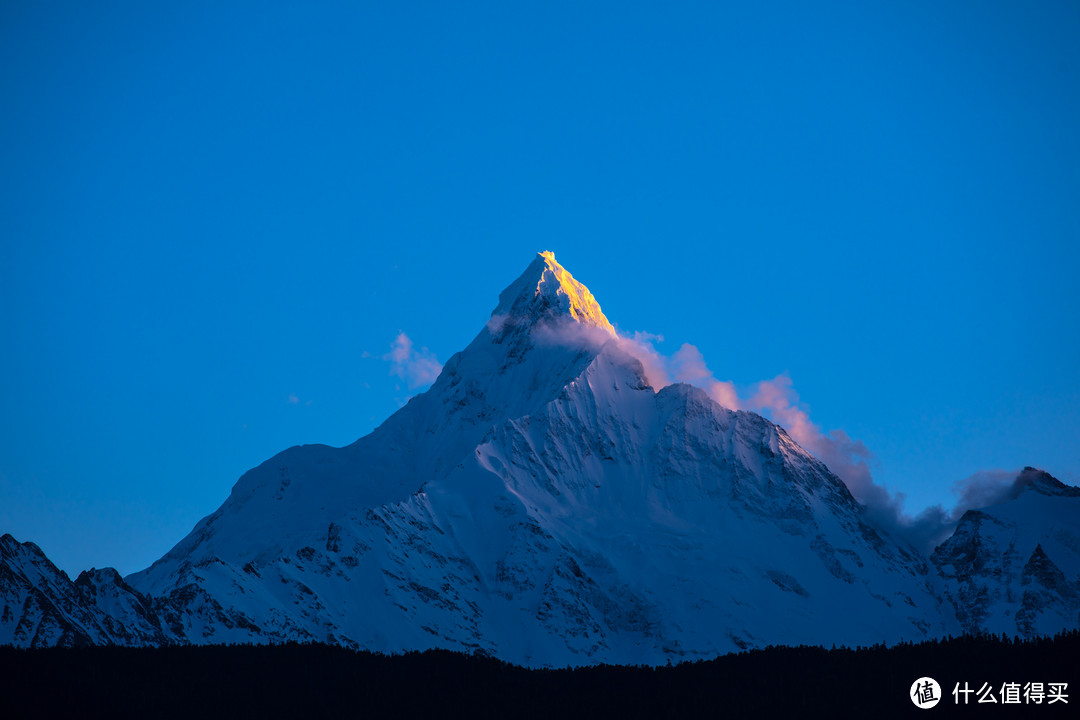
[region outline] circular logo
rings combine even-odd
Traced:
[[[913,703],[918,707],[922,709],[928,709],[937,705],[941,698],[941,689],[937,681],[929,677],[921,677],[912,684],[909,696]]]

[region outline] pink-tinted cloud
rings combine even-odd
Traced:
[[[766,415],[785,428],[793,439],[820,459],[847,485],[853,496],[863,504],[878,507],[892,507],[897,504],[885,488],[875,483],[871,475],[869,464],[873,456],[869,449],[860,441],[852,438],[843,430],[835,429],[825,434],[811,419],[807,411],[801,404],[789,376],[783,374],[769,380],[759,382],[750,398],[744,403],[747,408]]]
[[[712,373],[707,366],[699,349],[691,344],[685,343],[672,356],[670,362],[675,374],[681,381],[693,384],[697,382],[712,379]]]
[[[698,348],[684,343],[673,355],[666,355],[656,348],[664,337],[647,333],[620,334],[613,339],[607,334],[579,323],[567,323],[539,329],[535,337],[541,342],[578,345],[597,348],[611,341],[623,351],[640,361],[646,379],[656,391],[676,382],[691,384],[702,389],[719,404],[733,410],[745,409],[760,413],[785,428],[794,440],[825,463],[845,484],[856,500],[866,506],[870,515],[885,527],[900,530],[915,521],[901,512],[903,496],[893,494],[873,480],[870,467],[873,456],[865,444],[838,428],[825,432],[812,421],[794,388],[791,378],[785,374],[754,384],[745,398],[740,396],[732,382],[717,380]]]
[[[733,383],[726,381],[718,381],[705,363],[703,355],[697,347],[684,343],[674,354],[670,360],[670,366],[673,376],[677,382],[683,382],[697,386],[705,390],[713,400],[723,406],[733,410],[739,410],[743,405],[739,398]]]
[[[981,471],[953,484],[953,493],[958,497],[955,506],[949,510],[937,505],[925,509],[913,516],[906,513],[903,508],[905,497],[903,493],[890,493],[888,489],[874,481],[869,465],[874,456],[861,441],[852,438],[842,429],[833,429],[826,434],[811,420],[807,410],[801,406],[791,380],[786,374],[758,384],[754,393],[746,403],[749,408],[768,416],[786,429],[799,444],[819,458],[842,480],[856,499],[865,506],[870,517],[881,526],[898,534],[927,553],[951,535],[960,519],[967,510],[991,506],[1017,496],[1040,472],[1033,470],[1015,471],[995,470]]]
[[[545,328],[536,335],[538,341],[598,348],[609,342],[640,361],[647,381],[656,391],[676,382],[692,384],[704,390],[719,404],[733,410],[749,410],[764,415],[784,428],[797,443],[820,459],[847,486],[853,497],[865,507],[867,516],[879,526],[900,536],[927,552],[948,537],[966,510],[990,505],[1016,495],[1024,481],[1024,475],[1006,471],[984,471],[957,483],[953,489],[959,500],[951,511],[935,505],[912,517],[903,511],[904,494],[891,492],[873,479],[870,467],[874,455],[865,444],[841,429],[825,431],[812,420],[787,374],[755,383],[742,396],[731,382],[717,380],[698,348],[684,343],[674,354],[666,355],[656,348],[664,337],[647,333],[619,334],[614,340],[607,333],[575,323]]]
[[[382,359],[391,362],[391,374],[395,375],[404,380],[410,389],[415,389],[433,383],[443,368],[434,355],[426,347],[416,348],[410,338],[404,332],[400,332],[392,344],[390,352],[382,356]]]
[[[754,384],[746,397],[740,397],[733,383],[716,379],[698,348],[684,343],[674,354],[667,356],[657,351],[656,344],[662,341],[662,337],[637,332],[631,337],[619,336],[620,346],[642,361],[649,383],[657,390],[673,382],[684,382],[701,388],[719,404],[733,410],[746,409],[762,414],[786,429],[793,439],[824,462],[845,484],[856,499],[887,523],[896,525],[903,497],[893,495],[873,480],[870,467],[873,456],[865,444],[838,428],[825,432],[811,420],[808,411],[801,402],[790,377],[785,374]]]
[[[808,412],[801,404],[790,377],[785,374],[757,383],[746,398],[740,397],[733,383],[716,379],[698,348],[684,343],[674,354],[667,356],[658,351],[656,345],[664,338],[646,333],[636,333],[632,336],[620,335],[617,341],[624,350],[642,361],[648,382],[657,390],[675,382],[682,382],[702,388],[719,404],[732,410],[747,409],[765,415],[786,429],[793,439],[820,459],[846,484],[856,499],[867,505],[894,507],[898,503],[884,488],[873,482],[869,466],[873,454],[862,442],[852,438],[844,430],[836,429],[826,433],[810,419]]]
[[[545,323],[533,329],[532,334],[534,341],[541,344],[587,348],[596,352],[609,343],[640,362],[647,382],[656,390],[673,383],[669,370],[670,359],[661,354],[655,347],[655,343],[662,342],[663,337],[651,334],[638,332],[631,335],[617,335],[613,337],[606,330],[574,321],[568,321]]]
[[[637,332],[630,336],[618,335],[614,341],[621,350],[636,358],[641,362],[646,379],[653,388],[658,390],[673,383],[668,369],[669,359],[662,355],[655,347],[655,343],[664,341],[662,336],[645,333]]]
[[[672,356],[666,356],[657,349],[656,345],[664,341],[662,336],[639,332],[632,335],[619,335],[615,341],[621,349],[639,360],[642,364],[646,379],[656,391],[676,382],[691,384],[704,390],[718,403],[730,409],[737,409],[741,407],[734,385],[729,382],[718,381],[707,367],[700,351],[694,345],[684,344]]]

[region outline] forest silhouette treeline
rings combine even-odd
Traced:
[[[569,669],[528,670],[490,657],[439,650],[388,655],[319,644],[177,646],[158,648],[95,647],[34,649],[0,648],[0,718],[33,718],[64,714],[81,718],[347,717],[594,718],[752,717],[782,713],[808,713],[813,716],[913,717],[923,712],[906,697],[914,680],[928,675],[940,682],[942,699],[933,712],[940,716],[1076,717],[1080,709],[1080,630],[1028,640],[989,636],[969,636],[867,648],[773,647],[662,667],[594,666]],[[977,703],[973,694],[967,706],[957,705],[951,691],[965,682],[975,689],[987,683],[997,691],[1005,683],[1067,683],[1068,702],[1023,706]]]

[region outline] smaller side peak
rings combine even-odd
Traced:
[[[1029,490],[1047,496],[1074,497],[1080,497],[1080,487],[1071,486],[1061,482],[1045,471],[1028,466],[1021,471],[1014,482],[1012,497],[1016,497]]]
[[[5,557],[13,557],[18,553],[26,553],[47,560],[47,558],[42,550],[34,543],[30,541],[20,542],[10,534],[5,533],[0,539],[0,550]]]
[[[492,314],[493,319],[515,318],[531,324],[551,315],[567,316],[584,325],[600,328],[612,336],[616,335],[614,328],[604,315],[597,301],[590,291],[557,262],[552,251],[544,251],[539,253],[521,276],[501,293],[499,304]]]
[[[106,567],[101,569],[95,568],[81,572],[75,581],[76,586],[88,585],[95,582],[110,584],[123,584],[122,578],[117,570],[111,567]]]

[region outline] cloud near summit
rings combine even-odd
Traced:
[[[786,373],[755,383],[740,393],[731,382],[718,380],[707,365],[700,349],[690,344],[684,344],[671,355],[665,355],[655,347],[664,337],[647,333],[637,332],[631,335],[620,334],[616,341],[621,348],[641,361],[648,381],[657,390],[676,382],[691,384],[702,389],[719,404],[733,410],[748,410],[764,415],[783,427],[797,443],[820,459],[843,481],[857,501],[866,506],[869,516],[881,525],[896,532],[923,549],[931,548],[950,534],[963,511],[971,507],[973,498],[988,493],[994,495],[1001,483],[996,474],[994,483],[976,481],[957,486],[959,501],[955,509],[948,512],[937,506],[925,510],[915,517],[903,513],[904,494],[892,493],[873,479],[870,466],[875,456],[863,442],[850,436],[842,429],[823,430],[813,421]]]
[[[903,512],[904,494],[891,492],[874,480],[870,467],[875,455],[864,443],[838,428],[825,431],[812,420],[789,375],[784,373],[739,389],[731,382],[718,380],[696,346],[684,342],[673,354],[665,354],[657,348],[664,336],[643,332],[618,333],[614,338],[597,328],[575,322],[541,325],[533,338],[544,344],[600,346],[610,342],[641,362],[646,380],[656,391],[675,383],[686,383],[702,389],[719,404],[733,410],[749,410],[765,416],[783,427],[798,444],[816,456],[843,481],[855,499],[866,507],[867,515],[881,526],[896,533],[927,552],[949,536],[966,510],[994,504],[1013,491],[1018,472],[996,470],[980,472],[953,485],[958,503],[949,511],[938,505],[926,508],[914,516]],[[411,390],[430,385],[440,374],[442,366],[426,347],[417,348],[405,332],[400,332],[382,359],[392,364],[391,373],[403,379]],[[493,316],[487,328],[496,333],[506,320],[506,316]]]
[[[966,511],[990,506],[1017,496],[1038,470],[983,470],[953,484],[952,490],[958,501],[950,510],[936,504],[913,515],[903,512],[905,494],[891,492],[873,479],[870,467],[875,455],[862,441],[851,437],[842,429],[823,430],[813,421],[786,373],[755,383],[740,393],[731,382],[717,380],[698,348],[685,343],[673,354],[665,355],[655,347],[664,337],[647,333],[637,332],[631,335],[620,334],[615,341],[621,348],[641,361],[648,381],[657,390],[676,382],[691,384],[704,390],[721,405],[733,410],[748,410],[764,415],[783,427],[796,442],[817,457],[844,482],[855,499],[865,506],[868,516],[879,525],[896,533],[927,553],[950,536]]]
[[[755,384],[741,395],[732,382],[718,380],[707,365],[702,353],[696,346],[684,342],[672,355],[666,355],[656,348],[663,340],[662,336],[644,332],[618,333],[614,339],[596,329],[577,323],[565,323],[541,328],[539,336],[542,342],[599,346],[612,341],[623,351],[639,360],[649,384],[658,390],[674,383],[687,383],[700,388],[719,404],[733,410],[749,410],[765,415],[785,428],[795,441],[821,459],[847,486],[854,497],[877,513],[898,517],[902,498],[893,496],[883,487],[874,482],[868,464],[874,459],[871,451],[860,441],[852,438],[843,430],[835,429],[826,433],[812,421],[794,389],[791,378],[785,374]]]

